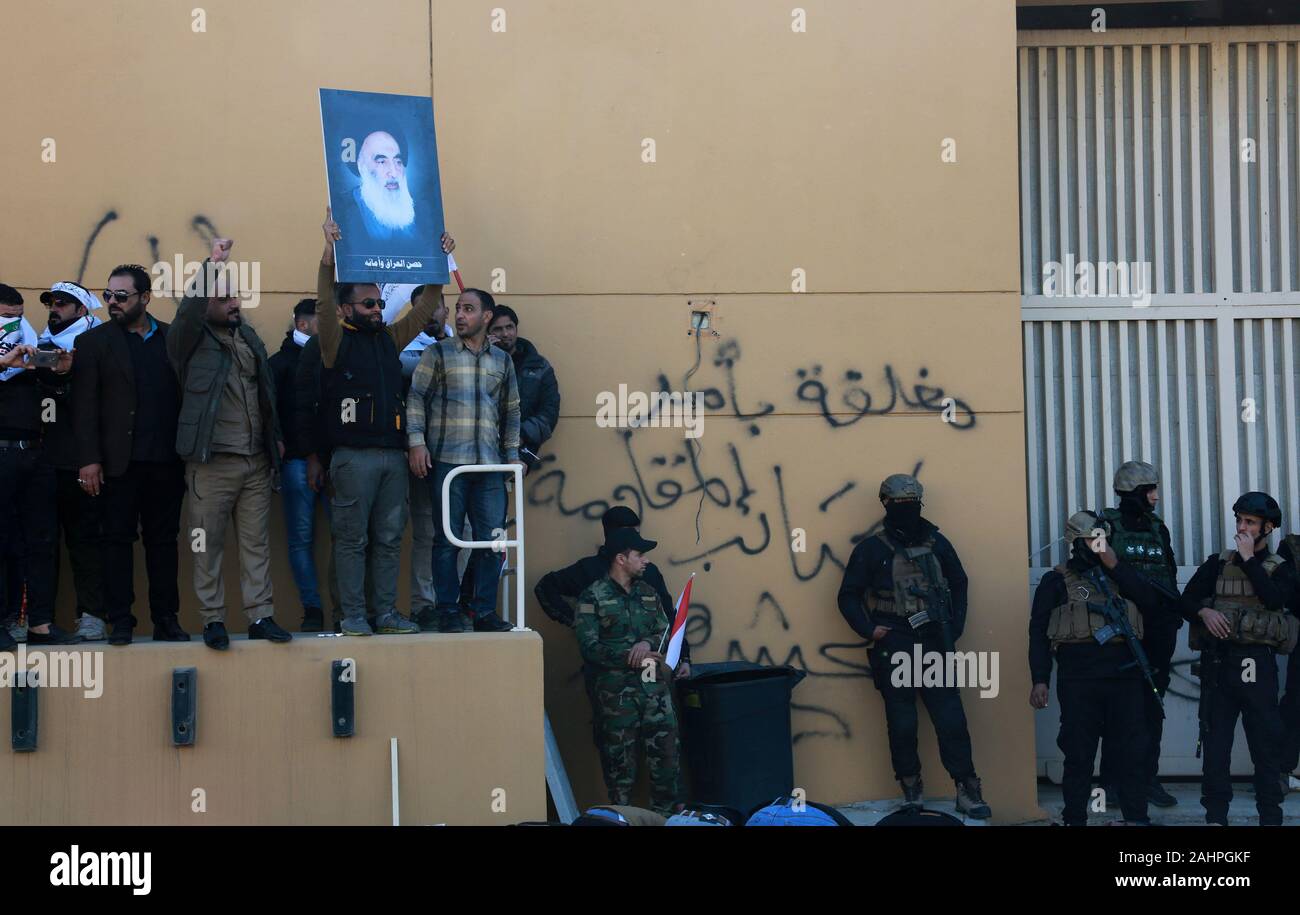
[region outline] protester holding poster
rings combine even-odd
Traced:
[[[336,248],[337,269],[335,279],[342,282],[393,283],[446,283],[449,278],[446,253],[438,245],[444,226],[431,99],[420,97],[321,89],[320,95],[330,201],[342,237]]]

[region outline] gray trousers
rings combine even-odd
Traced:
[[[333,538],[340,599],[343,615],[348,618],[364,618],[366,614],[366,575],[368,558],[372,575],[374,609],[379,616],[396,610],[396,596],[402,538],[408,515],[407,499],[409,470],[405,451],[397,449],[340,447],[333,452],[329,471],[334,489],[332,508]]]

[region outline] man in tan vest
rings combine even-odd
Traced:
[[[1035,592],[1029,625],[1029,661],[1033,685],[1029,699],[1032,709],[1046,709],[1054,661],[1061,721],[1057,742],[1064,755],[1063,789],[1063,824],[1086,826],[1093,769],[1099,741],[1104,737],[1116,771],[1118,798],[1099,797],[1103,804],[1118,802],[1127,824],[1148,824],[1144,761],[1148,737],[1144,721],[1144,704],[1155,701],[1128,638],[1106,618],[1106,603],[1121,604],[1129,627],[1140,641],[1145,631],[1144,615],[1160,613],[1162,597],[1133,564],[1120,560],[1109,541],[1107,524],[1090,511],[1079,511],[1068,519],[1064,536],[1071,549],[1070,560],[1044,575]]]

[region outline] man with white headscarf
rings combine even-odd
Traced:
[[[72,414],[71,373],[59,374],[49,369],[39,369],[37,373],[48,407],[43,416],[45,460],[54,466],[57,494],[57,522],[68,551],[77,603],[78,632],[87,642],[107,639],[103,598],[103,563],[102,520],[99,501],[91,497],[79,483],[80,463]],[[47,327],[39,334],[37,348],[72,353],[79,334],[103,322],[91,312],[100,307],[95,295],[77,283],[63,280],[40,294],[40,301],[49,311]],[[57,600],[57,552],[55,591]]]

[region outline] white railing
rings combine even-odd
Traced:
[[[524,567],[525,557],[523,511],[523,466],[515,464],[473,464],[455,466],[443,479],[441,494],[441,520],[443,531],[449,542],[460,548],[475,549],[490,549],[497,553],[505,552],[512,547],[516,549],[516,561],[513,569],[516,586],[516,608],[513,622],[516,629],[525,629]],[[509,473],[513,478],[514,514],[516,533],[515,539],[498,539],[483,541],[462,539],[453,532],[450,525],[450,487],[454,478],[463,473]],[[507,605],[503,601],[502,610]]]

